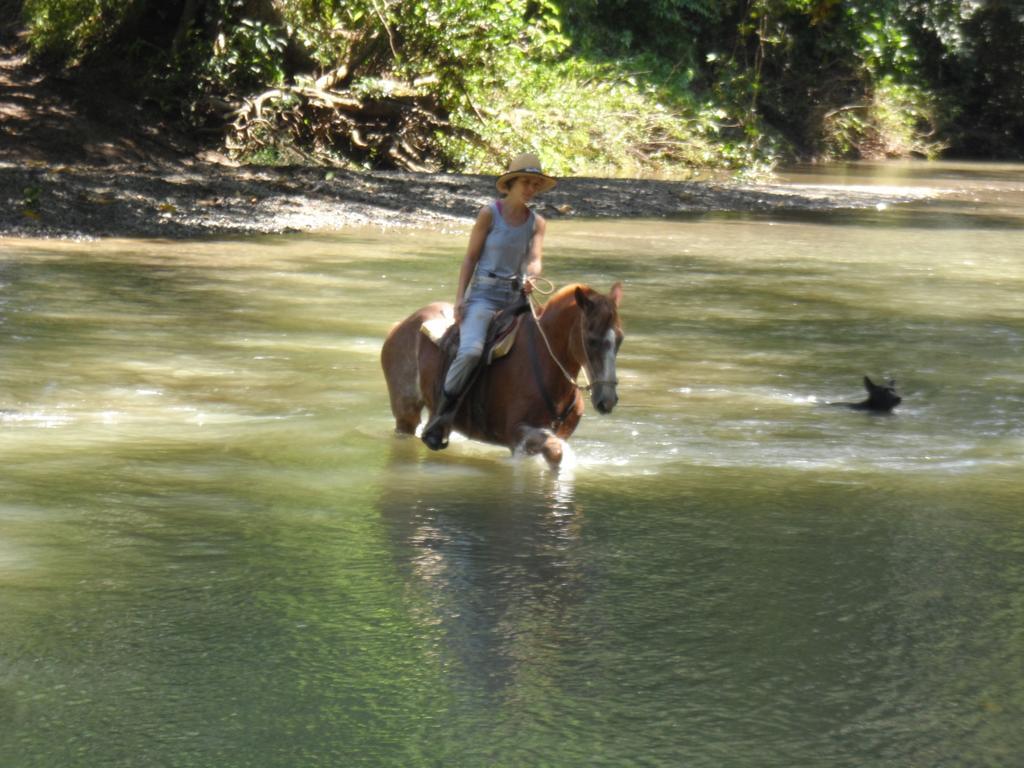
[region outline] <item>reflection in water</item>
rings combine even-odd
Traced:
[[[396,438],[391,447],[391,458],[377,504],[393,543],[396,566],[408,576],[411,587],[420,597],[418,621],[441,630],[443,665],[466,689],[506,695],[538,659],[538,654],[565,642],[580,642],[584,638],[567,638],[565,617],[582,600],[586,571],[580,540],[583,512],[575,503],[573,481],[566,475],[540,471],[536,460],[512,459],[496,463],[489,459],[469,473],[464,465],[447,477],[442,468],[423,463],[420,441]]]

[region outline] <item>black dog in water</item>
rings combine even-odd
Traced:
[[[863,381],[869,397],[860,403],[831,403],[830,405],[847,407],[854,410],[867,411],[890,414],[894,408],[901,403],[902,399],[896,392],[896,384],[894,380],[890,380],[883,385],[876,384],[866,375]]]

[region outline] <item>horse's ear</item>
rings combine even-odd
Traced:
[[[610,299],[611,299],[617,308],[620,304],[623,293],[623,286],[621,282],[616,282],[612,287],[609,294]]]
[[[584,291],[582,287],[577,286],[575,290],[575,299],[578,306],[583,309],[587,309],[592,303],[591,301]]]

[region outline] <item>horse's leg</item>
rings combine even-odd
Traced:
[[[559,438],[566,440],[573,434],[579,423],[585,411],[585,402],[582,394],[578,393],[576,397],[572,408],[562,421],[555,431]]]
[[[520,439],[515,450],[519,451],[527,455],[541,454],[552,469],[557,469],[560,465],[563,458],[563,445],[561,439],[549,430],[526,426],[522,426],[519,430]]]

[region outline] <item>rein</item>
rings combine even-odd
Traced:
[[[534,324],[540,335],[551,358],[569,383],[578,390],[588,392],[593,388],[587,370],[587,364],[582,365],[580,369],[586,383],[581,386],[565,367],[555,354],[547,337],[540,323],[538,309],[541,305],[534,296],[534,292],[538,292],[544,295],[549,295],[554,292],[554,284],[545,278],[539,277],[529,277],[528,280],[534,285],[534,291],[529,294],[529,304]],[[580,326],[581,343],[586,361],[586,347],[582,339],[582,326]],[[543,280],[548,286],[545,290],[537,286],[538,280]]]
[[[573,396],[566,407],[560,412],[545,384],[537,352],[534,331],[527,334],[529,345],[529,355],[531,362],[531,369],[538,389],[542,396],[550,414],[553,416],[552,427],[557,430],[566,420],[572,412],[580,396],[579,387],[575,382],[569,379],[572,389]],[[547,342],[542,330],[534,315],[533,329],[539,332],[542,338]]]

